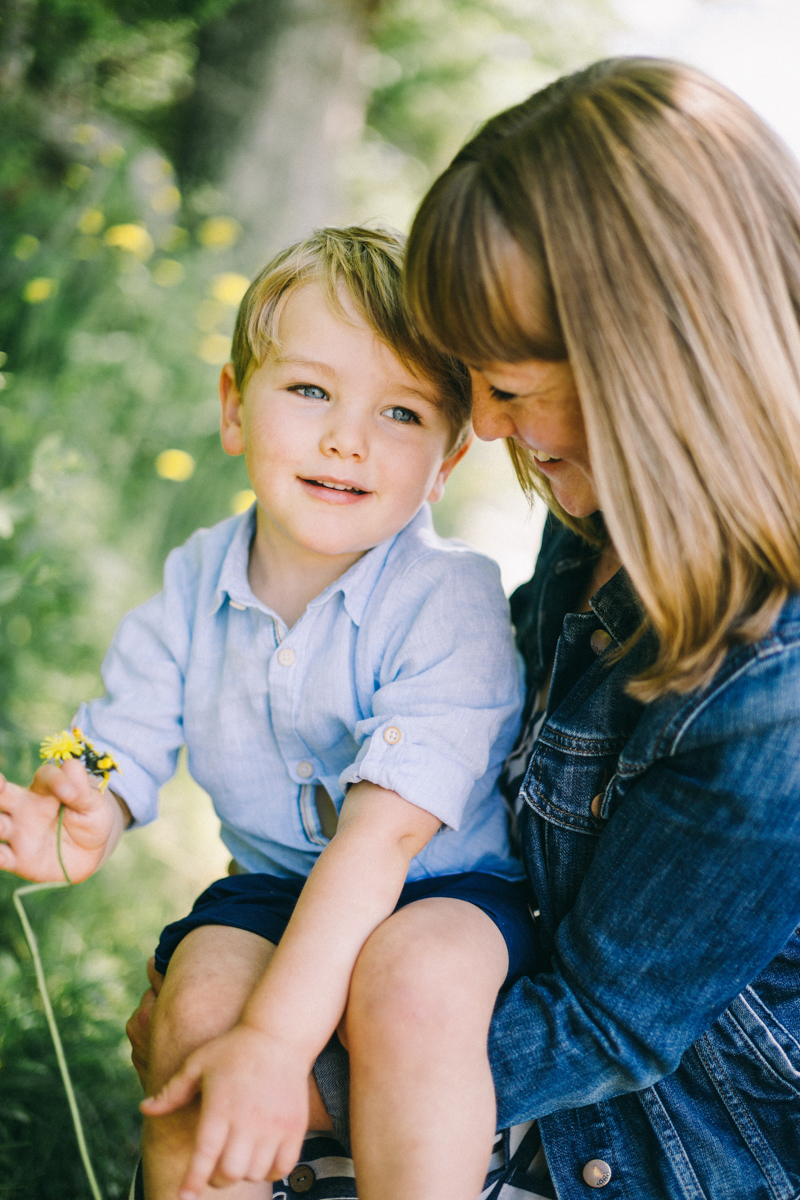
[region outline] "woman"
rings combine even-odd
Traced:
[[[501,1128],[536,1118],[552,1180],[536,1190],[567,1200],[587,1195],[587,1186],[637,1200],[790,1200],[800,1193],[800,516],[800,174],[783,145],[742,102],[695,70],[663,61],[623,59],[601,63],[554,84],[488,123],[435,183],[416,217],[408,253],[408,290],[425,332],[472,366],[477,436],[507,439],[522,486],[545,496],[551,510],[535,577],[512,598],[513,613],[528,670],[529,710],[508,777],[518,771],[520,838],[537,905],[544,970],[501,997],[489,1039]]]
[[[489,1039],[501,1129],[517,1126],[504,1140],[505,1162],[491,1174],[483,1199],[519,1200],[532,1194],[577,1200],[591,1187],[628,1200],[797,1200],[800,1190],[800,524],[800,175],[782,145],[741,102],[694,70],[655,60],[615,60],[561,80],[487,124],[432,187],[414,223],[408,257],[408,293],[428,336],[472,365],[477,435],[507,438],[522,485],[545,496],[551,511],[534,579],[513,596],[512,609],[528,671],[528,705],[518,747],[506,767],[511,796],[519,792],[519,837],[535,896],[543,969],[501,997]],[[331,1049],[317,1063],[317,1082],[339,1132],[344,1122],[342,1051]],[[288,1186],[312,1197],[353,1195],[335,1183],[336,1156]],[[369,947],[371,969],[355,973],[350,998],[364,1016],[381,969],[380,929]]]

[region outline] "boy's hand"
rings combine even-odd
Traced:
[[[45,763],[36,773],[29,789],[13,784],[0,775],[0,844],[0,864],[0,868],[37,882],[62,881],[64,875],[58,859],[57,830],[60,807],[64,805],[61,844],[62,857],[71,881],[77,883],[91,875],[111,852],[120,833],[131,817],[126,808],[111,792],[99,792],[99,782],[90,777],[81,761],[69,760],[61,764]]]
[[[281,1179],[291,1171],[300,1155],[308,1120],[308,1070],[301,1069],[299,1053],[255,1028],[241,1024],[195,1051],[157,1095],[142,1102],[141,1108],[147,1117],[157,1117],[186,1106],[199,1091],[201,1095],[201,1110],[194,1151],[179,1193],[180,1200],[196,1200],[207,1184],[222,1188],[240,1180],[256,1181]]]

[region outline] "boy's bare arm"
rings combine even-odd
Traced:
[[[392,792],[363,781],[350,789],[343,806],[336,835],[322,853],[306,883],[293,916],[264,977],[249,1001],[237,1028],[194,1053],[158,1096],[142,1105],[148,1117],[176,1110],[202,1090],[203,1106],[195,1152],[181,1197],[196,1197],[212,1175],[215,1183],[244,1178],[279,1178],[294,1166],[306,1126],[306,1080],[316,1057],[336,1027],[344,1011],[353,967],[368,936],[393,912],[412,860],[441,826],[438,819]]]
[[[48,763],[39,768],[29,788],[23,788],[0,777],[0,868],[37,882],[58,882],[65,878],[58,857],[57,838],[59,810],[64,806],[61,840],[61,854],[71,881],[77,883],[91,875],[110,856],[122,832],[132,820],[126,803],[109,790],[101,792],[98,781],[89,775],[81,762],[69,760],[60,765]]]

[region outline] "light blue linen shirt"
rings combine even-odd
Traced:
[[[106,695],[80,708],[75,720],[90,740],[119,760],[123,775],[114,774],[111,786],[127,803],[137,824],[156,817],[159,787],[174,774],[179,748],[186,743],[190,773],[212,797],[225,845],[243,868],[288,877],[307,875],[325,844],[314,801],[315,784],[323,784],[339,811],[348,785],[365,779],[392,791],[439,818],[444,826],[412,862],[408,879],[477,870],[517,879],[524,873],[509,848],[506,811],[495,780],[517,733],[522,700],[521,672],[496,564],[462,544],[436,536],[427,504],[403,531],[368,552],[314,600],[291,629],[253,594],[246,577],[256,509],[194,535],[167,558],[163,590],[123,619],[103,664]]]

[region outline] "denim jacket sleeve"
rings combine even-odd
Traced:
[[[490,1036],[490,1056],[499,1098],[498,1127],[643,1089],[675,1070],[685,1050],[782,949],[800,920],[800,603],[791,600],[773,634],[760,644],[733,650],[707,689],[686,696],[665,698],[645,708],[617,760],[615,773],[605,788],[596,846],[571,906],[554,928],[552,957],[542,974],[521,980],[499,1000]],[[557,856],[558,827],[548,827],[549,853]],[[524,823],[543,822],[526,799]]]

